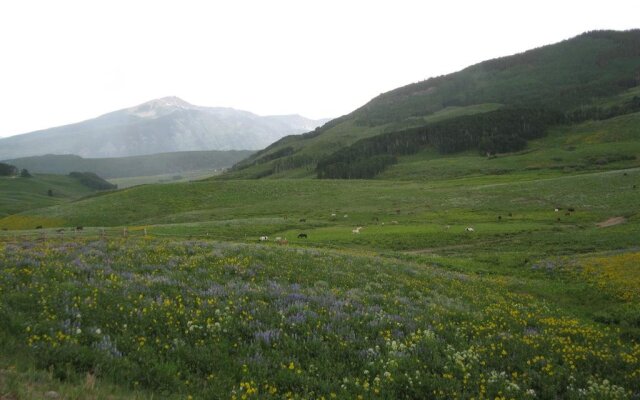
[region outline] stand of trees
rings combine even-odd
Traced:
[[[440,153],[447,154],[475,148],[484,154],[522,150],[526,145],[527,140],[542,137],[545,133],[547,127],[564,121],[564,116],[559,112],[538,108],[506,108],[491,112],[461,117],[406,130],[391,132],[361,140],[322,159],[318,162],[316,171],[318,178],[346,179],[365,178],[372,178],[389,166],[397,162],[397,156],[415,153],[427,146],[434,146]]]
[[[8,164],[4,163],[0,163],[0,176],[13,176],[18,174],[18,170],[15,166]]]
[[[632,113],[640,111],[640,96],[635,96],[630,100],[620,105],[616,105],[609,107],[604,107],[592,106],[582,107],[566,113],[566,119],[571,122],[575,123],[590,120],[603,120],[626,114]]]
[[[100,177],[94,173],[90,172],[72,172],[68,175],[79,180],[81,184],[82,184],[92,189],[99,190],[108,190],[117,189],[117,185],[112,184]]]

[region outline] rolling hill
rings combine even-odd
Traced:
[[[106,179],[113,178],[148,176],[167,174],[175,174],[194,171],[208,171],[212,172],[217,169],[226,168],[254,153],[247,150],[236,150],[220,151],[212,150],[205,151],[173,152],[139,156],[108,158],[85,158],[74,155],[49,155],[27,157],[10,160],[6,162],[19,168],[25,168],[32,172],[54,174],[67,174],[73,171],[89,171],[94,172]]]
[[[286,135],[308,132],[327,120],[314,121],[297,115],[271,116],[259,116],[246,111],[232,109],[195,106],[175,96],[158,99],[133,107],[109,113],[96,118],[77,123],[0,139],[0,160],[47,154],[72,154],[84,157],[120,157],[182,151],[223,150],[258,150]]]
[[[307,134],[286,137],[239,163],[223,178],[302,177],[328,176],[333,177],[362,177],[359,171],[368,169],[370,178],[398,162],[402,163],[402,157],[429,149],[436,150],[426,154],[450,154],[468,150],[485,153],[499,153],[525,149],[529,140],[545,136],[552,127],[570,126],[592,120],[603,120],[640,111],[640,30],[624,31],[594,31],[557,43],[510,56],[486,61],[451,74],[432,78],[384,93],[349,114],[333,120]],[[343,176],[333,176],[330,171],[349,171]]]
[[[93,193],[95,190],[81,183],[79,179],[66,175],[34,174],[31,178],[11,177],[0,177],[0,218],[4,217],[31,209],[51,206],[61,204]],[[22,225],[23,228],[32,229],[39,224],[28,224]],[[29,217],[24,217],[23,221],[30,221]]]

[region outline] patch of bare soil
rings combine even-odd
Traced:
[[[596,224],[597,226],[601,228],[618,225],[624,223],[628,220],[624,217],[613,217],[606,220]]]

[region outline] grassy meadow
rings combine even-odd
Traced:
[[[87,195],[93,192],[91,189],[83,185],[75,179],[64,175],[35,174],[30,178],[10,177],[0,176],[0,217],[11,215],[30,209],[40,208],[62,203],[77,198]],[[47,195],[50,189],[52,192],[52,196]]]
[[[640,392],[640,265],[638,200],[639,168],[619,170],[549,171],[522,170],[511,174],[468,176],[456,179],[347,181],[304,180],[232,181],[214,179],[134,187],[0,218],[0,266],[1,355],[0,392],[19,398],[40,398],[37,394],[54,389],[67,398],[453,398],[635,398]],[[32,230],[36,222],[46,229]]]

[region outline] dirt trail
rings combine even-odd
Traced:
[[[613,217],[606,220],[596,224],[597,226],[601,228],[618,225],[624,223],[628,220],[624,217]]]

